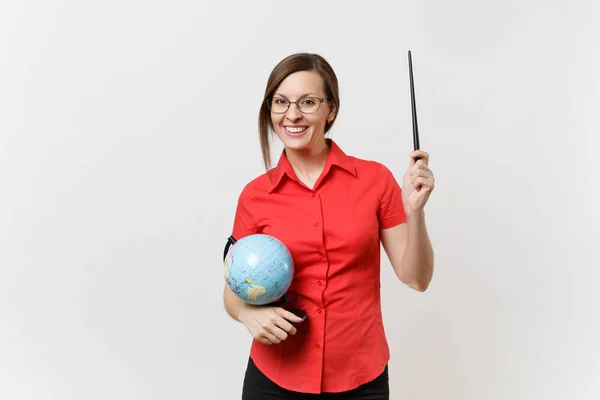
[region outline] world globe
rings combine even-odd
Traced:
[[[294,274],[294,264],[290,252],[280,240],[272,236],[264,234],[251,234],[236,241],[230,246],[224,258],[224,267],[225,281],[233,293],[246,303],[254,305],[264,305],[274,303],[283,297],[291,285]]]

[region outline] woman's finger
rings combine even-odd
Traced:
[[[290,321],[295,323],[299,323],[303,321],[303,319],[297,315],[289,311],[282,308],[277,308],[276,307],[275,312],[285,319],[286,321]]]
[[[410,160],[409,165],[415,165],[420,162],[426,165],[428,164],[429,160],[429,155],[427,152],[420,150],[416,150],[412,152],[411,152],[409,156]]]
[[[271,330],[271,327],[265,324],[259,332],[259,337],[265,339],[273,344],[277,344],[281,342],[281,338],[280,340]]]
[[[278,316],[268,323],[268,327],[271,333],[275,336],[282,341],[288,339],[288,331],[291,334],[295,334],[296,330],[290,323],[283,318]]]
[[[417,169],[419,170],[412,171],[411,174],[413,178],[414,179],[418,177],[423,177],[428,178],[432,176],[433,175],[431,171],[427,169]]]
[[[263,344],[267,345],[271,345],[274,343],[264,337],[260,336],[262,337],[256,337],[255,340]]]

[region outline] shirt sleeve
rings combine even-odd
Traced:
[[[380,192],[380,203],[378,209],[378,217],[381,230],[393,227],[406,221],[406,216],[402,196],[402,191],[398,183],[390,170],[385,166],[381,164],[378,176],[378,180]]]
[[[248,187],[245,187],[239,196],[235,214],[232,232],[233,237],[237,240],[249,235],[257,232],[255,221],[255,217],[253,214],[254,207],[253,206],[253,199]]]

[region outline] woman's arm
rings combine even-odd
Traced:
[[[425,220],[424,212],[409,215],[406,222],[391,228],[381,230],[381,242],[397,277],[408,286],[418,291],[422,292],[427,289],[432,279],[434,267],[434,256],[432,246],[427,231]]]
[[[224,292],[224,303],[227,313],[235,320],[245,325],[255,340],[267,345],[276,344],[288,338],[288,335],[295,335],[297,330],[291,323],[301,323],[302,319],[289,311],[280,307],[258,306],[249,305],[237,297],[225,283]]]
[[[248,308],[248,304],[243,301],[236,296],[231,290],[227,284],[225,284],[224,289],[223,298],[225,309],[230,316],[230,317],[239,322],[241,322],[240,317],[241,312]]]
[[[428,166],[429,160],[429,154],[421,150],[411,152],[409,166],[403,178],[402,200],[396,198],[388,201],[393,202],[402,201],[402,206],[406,216],[406,221],[393,227],[381,230],[381,241],[396,274],[401,281],[410,287],[421,292],[427,289],[432,279],[434,260],[433,250],[431,245],[426,226],[424,208],[435,186],[435,180],[432,172]]]

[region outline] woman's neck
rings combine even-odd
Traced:
[[[286,150],[286,156],[294,172],[300,181],[304,183],[308,187],[312,189],[317,180],[323,171],[329,151],[329,147],[325,140],[323,143],[317,146],[304,150]]]

